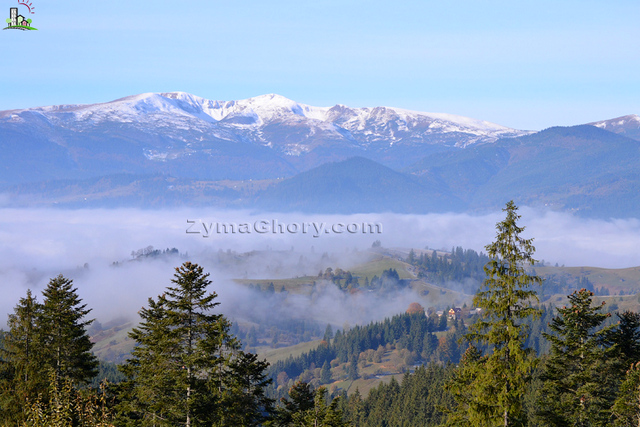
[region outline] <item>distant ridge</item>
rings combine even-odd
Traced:
[[[554,127],[538,132],[520,131],[480,120],[439,113],[423,113],[388,107],[352,108],[343,105],[313,107],[273,94],[236,101],[213,101],[182,92],[138,94],[102,104],[53,106],[0,112],[0,204],[16,206],[115,207],[207,206],[329,213],[382,212],[424,213],[429,212],[478,212],[497,209],[513,198],[518,205],[540,206],[595,217],[638,217],[640,213],[640,116],[630,115],[572,127]]]
[[[273,94],[236,101],[213,101],[182,92],[137,94],[106,103],[86,105],[61,105],[0,112],[0,148],[6,153],[0,160],[0,183],[15,183],[48,179],[87,178],[117,173],[142,174],[164,173],[183,178],[212,179],[259,179],[291,176],[328,162],[360,155],[394,168],[407,166],[415,157],[526,133],[480,120],[440,113],[422,113],[387,107],[353,109],[342,105],[331,107],[313,107]],[[42,157],[34,174],[25,174],[25,170],[33,170],[33,162]]]
[[[633,139],[640,140],[640,116],[633,114],[612,119],[590,123],[589,124],[611,132],[619,134]]]
[[[627,217],[640,215],[640,142],[590,125],[581,125],[572,127],[553,127],[534,134],[511,139],[500,140],[493,144],[474,147],[457,153],[441,153],[420,160],[405,171],[441,180],[449,185],[453,194],[466,202],[473,209],[494,208],[505,200],[515,199],[518,204],[533,206],[542,206],[576,212],[586,216],[605,217]]]
[[[341,213],[346,214],[368,212],[388,212],[411,213],[453,211],[462,209],[465,205],[458,199],[450,195],[442,185],[435,183],[420,183],[413,177],[392,170],[373,161],[360,157],[355,157],[344,161],[326,164],[283,181],[267,189],[258,196],[255,206],[272,211],[297,211],[311,213]]]

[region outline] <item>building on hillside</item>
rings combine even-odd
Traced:
[[[460,318],[462,313],[462,310],[463,309],[454,307],[455,308],[451,308],[448,312],[448,315],[449,319],[456,319]]]

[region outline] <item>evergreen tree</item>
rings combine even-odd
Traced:
[[[615,346],[612,352],[618,362],[620,369],[621,377],[624,377],[625,373],[631,365],[640,361],[640,314],[635,312],[625,311],[624,313],[615,313],[619,320],[617,324],[606,337],[608,346]]]
[[[486,404],[486,399],[477,399],[474,395],[475,392],[474,385],[481,377],[481,371],[487,359],[482,354],[475,346],[470,345],[462,357],[460,363],[454,373],[454,375],[447,385],[447,387],[456,400],[457,406],[455,410],[449,412],[447,425],[454,426],[489,426],[497,424],[478,418],[476,414],[481,414],[490,413],[492,409],[490,404]]]
[[[322,384],[327,384],[331,382],[331,373],[330,366],[328,361],[325,361],[322,367],[320,380]]]
[[[292,426],[309,427],[346,427],[349,425],[343,421],[342,413],[338,408],[339,402],[339,398],[334,399],[327,405],[326,388],[321,387],[314,392],[314,407],[307,410],[292,414]]]
[[[69,379],[74,383],[85,383],[92,379],[97,373],[98,362],[96,357],[91,353],[92,345],[86,329],[94,320],[82,320],[91,312],[77,295],[77,288],[73,288],[73,281],[60,275],[55,278],[51,279],[43,293],[44,299],[38,321],[38,328],[42,345],[43,363],[44,371],[47,367],[52,369],[59,380]]]
[[[605,347],[605,340],[612,328],[601,328],[602,324],[609,315],[601,312],[603,305],[592,307],[593,292],[582,289],[569,295],[569,306],[557,308],[558,314],[551,322],[550,328],[553,334],[543,334],[551,343],[551,353],[543,367],[541,378],[544,382],[538,401],[540,422],[544,425],[555,426],[609,426],[610,410],[615,398],[615,389],[618,376],[616,372],[616,359],[612,358],[615,347]]]
[[[4,336],[2,353],[2,378],[0,392],[1,411],[0,415],[2,419],[16,423],[22,418],[22,409],[27,401],[34,401],[38,394],[46,389],[46,379],[41,371],[42,348],[37,323],[42,309],[29,289],[26,297],[21,299],[8,319],[9,332]]]
[[[222,416],[216,425],[233,426],[257,426],[269,419],[274,410],[273,405],[273,400],[266,397],[265,392],[271,381],[264,373],[269,364],[265,361],[259,361],[256,354],[240,352],[237,356],[232,359],[229,364],[229,370],[224,377],[224,389],[222,406]]]
[[[539,315],[539,311],[531,306],[531,301],[537,301],[536,291],[530,289],[532,285],[540,283],[540,278],[526,273],[525,266],[534,264],[532,239],[520,237],[525,228],[517,226],[517,208],[511,200],[505,207],[506,218],[496,225],[497,232],[496,241],[485,247],[491,259],[484,269],[487,277],[474,299],[474,306],[482,308],[482,317],[469,328],[470,332],[466,336],[468,340],[489,346],[491,352],[478,363],[471,363],[467,369],[476,370],[470,377],[468,396],[458,395],[458,411],[466,412],[465,416],[472,425],[492,425],[517,426],[527,424],[522,400],[535,360],[530,349],[525,349],[524,344],[528,330],[523,322],[527,317]],[[469,399],[475,401],[474,405],[467,404]]]
[[[66,378],[62,380],[56,378],[54,371],[50,369],[49,374],[50,379],[48,389],[49,400],[45,401],[40,396],[29,402],[25,409],[25,421],[21,426],[26,427],[67,427],[71,426],[78,427],[115,427],[112,423],[113,415],[106,395],[106,383],[101,384],[99,394],[94,390],[89,391],[85,390],[79,391],[74,388],[70,379]]]
[[[264,388],[268,382],[262,373],[266,367],[265,362],[259,362],[254,356],[240,352],[238,342],[230,333],[230,322],[220,314],[210,313],[219,303],[215,302],[216,292],[206,293],[211,282],[200,266],[186,261],[182,266],[177,268],[171,285],[157,300],[149,299],[149,307],[140,311],[142,322],[138,328],[134,328],[130,334],[137,344],[123,369],[129,379],[121,387],[120,417],[135,425],[152,426],[251,425],[256,425],[271,412],[270,401],[264,397]],[[252,409],[241,416],[235,411],[239,407]],[[232,402],[239,402],[236,408]]]
[[[327,324],[327,325],[323,339],[325,341],[328,343],[330,343],[331,339],[333,339],[333,332],[332,328],[330,324]]]
[[[349,380],[354,381],[358,379],[360,377],[357,363],[358,357],[355,353],[350,357],[349,361],[348,376]]]
[[[630,367],[626,374],[625,378],[621,385],[617,398],[612,409],[612,412],[615,420],[614,425],[620,427],[635,427],[640,426],[640,361]]]
[[[315,392],[307,382],[298,382],[291,387],[288,392],[289,399],[282,398],[281,400],[282,406],[277,409],[275,418],[267,425],[273,426],[284,427],[292,425],[294,414],[297,414],[305,412],[314,408],[314,404]]]

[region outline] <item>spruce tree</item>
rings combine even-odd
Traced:
[[[541,281],[539,277],[527,273],[525,266],[534,264],[532,239],[524,239],[521,235],[525,228],[517,226],[517,208],[511,200],[505,207],[506,218],[496,225],[497,232],[496,241],[486,247],[490,260],[484,268],[487,277],[474,299],[474,306],[482,308],[482,317],[470,327],[466,339],[489,348],[489,353],[483,358],[476,357],[476,364],[470,359],[465,376],[469,381],[468,389],[461,395],[457,395],[458,407],[451,418],[468,420],[469,425],[521,426],[527,423],[522,399],[536,361],[531,350],[524,347],[528,330],[524,321],[527,317],[539,315],[539,310],[531,306],[531,302],[537,302],[537,293],[530,288]]]
[[[143,322],[129,334],[138,343],[122,370],[129,378],[121,388],[119,409],[122,423],[133,422],[143,426],[206,426],[256,425],[271,412],[270,401],[264,397],[264,390],[269,381],[262,375],[267,366],[253,356],[239,351],[239,342],[230,332],[231,324],[223,315],[211,313],[219,305],[216,292],[207,292],[211,282],[201,266],[186,261],[182,266],[177,268],[171,286],[156,300],[149,298],[149,307],[139,311]],[[253,414],[259,412],[260,416],[247,415],[239,421],[237,409],[251,407]]]
[[[618,427],[635,427],[640,426],[640,362],[630,366],[620,387],[617,398],[612,409],[612,413],[614,418],[614,425]]]
[[[52,369],[59,380],[69,379],[76,384],[89,382],[97,373],[98,359],[90,352],[93,346],[85,328],[94,320],[82,320],[91,312],[77,295],[77,288],[73,288],[73,281],[61,275],[51,279],[43,293],[44,300],[42,306],[39,321],[39,330],[41,335],[43,359],[44,366]]]
[[[330,427],[348,427],[348,424],[343,421],[342,411],[339,410],[340,398],[332,399],[327,405],[327,393],[325,387],[321,387],[313,392],[314,396],[313,407],[303,411],[296,412],[292,414],[292,422],[284,425],[288,426],[313,427],[319,426]]]
[[[325,361],[321,369],[321,375],[320,382],[323,384],[327,384],[331,382],[332,380],[332,376],[330,366],[328,361]]]
[[[625,311],[622,313],[615,313],[618,318],[618,322],[606,337],[607,345],[615,347],[612,352],[618,362],[622,379],[630,366],[640,361],[640,313]]]
[[[557,309],[558,315],[552,320],[550,327],[552,334],[543,334],[551,343],[551,353],[543,367],[541,378],[544,382],[538,402],[540,420],[543,425],[598,426],[610,425],[610,410],[613,403],[618,377],[617,373],[616,346],[606,346],[606,337],[611,334],[611,327],[601,328],[602,324],[610,314],[602,313],[603,305],[592,306],[593,293],[584,288],[569,295],[569,305]]]
[[[280,427],[284,427],[292,425],[294,415],[305,413],[313,409],[314,405],[315,392],[307,382],[297,382],[288,390],[289,399],[282,398],[281,400],[282,406],[277,409],[275,418],[270,425]]]
[[[227,401],[223,401],[221,406],[222,410],[218,417],[217,425],[234,426],[259,426],[269,419],[274,410],[273,405],[274,401],[266,396],[266,388],[271,382],[265,373],[268,366],[267,361],[259,361],[257,355],[250,353],[240,352],[229,362],[229,370],[224,377],[224,390],[223,397]]]
[[[46,376],[42,372],[42,350],[40,338],[38,331],[38,319],[42,308],[29,289],[25,298],[21,298],[13,313],[9,315],[8,321],[9,331],[4,336],[2,354],[2,372],[0,405],[2,409],[0,416],[3,420],[16,422],[21,419],[24,405],[28,401],[34,401],[40,392],[46,389]]]

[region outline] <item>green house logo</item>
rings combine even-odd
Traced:
[[[17,6],[10,8],[9,17],[5,20],[8,25],[4,30],[10,29],[27,30],[37,30],[37,28],[31,27],[32,19],[26,19],[23,15],[19,15]]]

